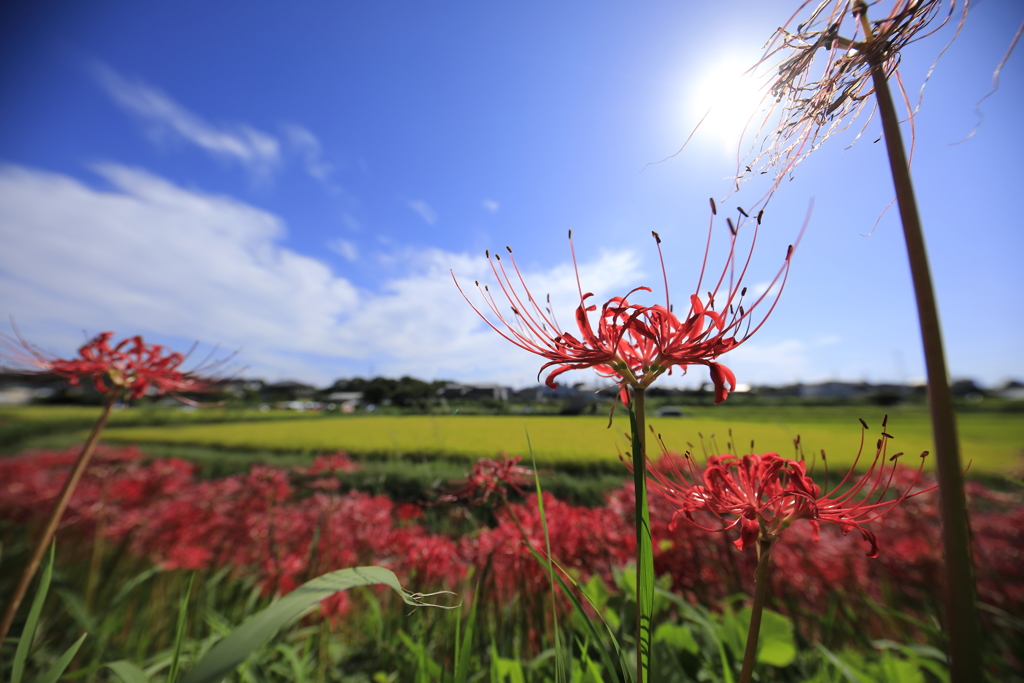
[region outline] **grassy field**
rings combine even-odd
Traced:
[[[352,416],[318,419],[307,418],[140,427],[115,426],[107,430],[105,439],[119,442],[185,444],[247,450],[308,451],[346,450],[356,455],[425,456],[473,459],[497,454],[528,455],[527,432],[539,463],[546,465],[604,466],[616,464],[618,451],[627,451],[625,415],[619,414],[610,430],[604,416]],[[857,417],[864,417],[870,428],[866,437],[868,456],[872,457],[883,414],[881,409],[835,407],[749,408],[722,409],[692,408],[684,418],[651,418],[650,422],[662,436],[669,450],[701,452],[701,434],[709,452],[749,451],[752,440],[756,452],[774,451],[786,456],[793,454],[793,440],[798,434],[808,455],[824,449],[835,466],[850,464],[857,452],[862,432]],[[973,461],[972,470],[979,473],[1010,472],[1020,467],[1024,443],[1024,414],[969,412],[958,417],[964,458]],[[891,408],[887,432],[895,437],[889,452],[906,451],[912,464],[921,451],[932,449],[927,414],[922,408]],[[736,449],[728,446],[731,429]]]

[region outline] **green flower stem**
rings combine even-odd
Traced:
[[[758,541],[758,550],[759,558],[755,573],[755,589],[743,662],[739,683],[750,683],[756,658],[763,608],[769,582],[770,566],[770,551],[775,539],[771,537],[761,536]]]
[[[90,461],[101,433],[103,431],[119,392],[113,392],[104,406],[101,414],[81,452],[57,500],[41,536],[13,594],[9,599],[0,628],[0,644],[4,641],[13,623],[16,614],[43,556],[50,545],[61,518],[69,503],[72,494]]]
[[[644,683],[648,676],[651,634],[651,620],[653,616],[654,589],[653,549],[650,525],[650,517],[646,485],[645,392],[644,388],[635,388],[630,407],[635,498],[636,539],[637,545],[636,588],[637,630],[636,634],[637,656],[637,683]]]
[[[929,406],[936,457],[946,574],[946,624],[948,629],[952,679],[953,683],[971,683],[982,680],[981,641],[968,517],[953,401],[948,379],[940,325],[921,224],[896,112],[880,54],[877,50],[872,60],[872,77],[906,242],[918,312],[926,365]],[[868,42],[873,37],[865,6],[861,5],[860,17]]]

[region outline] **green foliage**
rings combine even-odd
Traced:
[[[354,587],[381,584],[389,586],[409,605],[419,606],[424,604],[419,596],[406,591],[392,572],[381,567],[357,567],[330,572],[300,586],[251,618],[212,648],[182,679],[182,683],[217,683],[229,672],[244,661],[250,653],[268,641],[283,627],[314,608],[322,600],[334,594]]]
[[[950,678],[945,662],[946,656],[934,648],[902,645],[888,641],[876,641],[877,654],[872,655],[850,650],[835,653],[819,644],[817,648],[823,657],[813,678],[808,679],[808,683],[925,683],[931,681],[949,682]]]
[[[21,683],[30,648],[34,640],[41,610],[46,598],[52,577],[55,549],[55,542],[51,547],[37,590],[33,600],[27,620],[17,646],[11,674],[11,683]]]
[[[55,551],[55,544],[51,544],[50,551],[22,633],[17,642],[10,679],[10,683],[21,683],[29,657],[31,647],[35,640],[41,612],[52,580]],[[34,679],[40,683],[55,683],[62,676],[88,635],[84,633],[71,644],[55,663]]]
[[[287,596],[268,606],[251,584],[231,578],[227,572],[195,576],[195,586],[188,590],[189,577],[178,572],[125,573],[98,601],[105,608],[85,614],[97,630],[84,641],[62,599],[49,603],[59,611],[47,617],[46,594],[38,590],[32,605],[39,607],[26,623],[48,624],[46,634],[36,639],[24,634],[17,642],[23,682],[65,669],[78,652],[75,681],[119,680],[125,683],[164,683],[170,680],[176,650],[186,672],[192,662],[204,662],[233,641],[232,624],[246,621],[241,628],[261,626],[260,617],[278,606],[288,606],[263,632],[229,657],[240,665],[236,674],[227,669],[229,681],[286,681],[364,683],[371,681],[503,681],[507,683],[555,683],[557,672],[552,633],[544,632],[549,648],[529,657],[520,650],[529,639],[526,630],[513,631],[511,642],[497,624],[476,609],[488,603],[486,571],[473,578],[477,588],[468,611],[402,610],[404,600],[382,600],[366,587],[355,592],[353,612],[340,631],[323,621],[300,620],[268,646],[256,648],[292,616],[305,614],[319,595],[308,594],[289,607]],[[799,683],[847,683],[851,681],[949,681],[942,652],[932,647],[876,640],[868,650],[844,649],[835,652],[822,646],[799,645],[791,621],[781,614],[765,611],[757,670],[760,680]],[[692,604],[672,592],[664,577],[655,588],[650,680],[667,683],[698,680],[713,683],[733,683],[739,667],[749,610],[724,606],[718,611]],[[626,568],[611,587],[596,576],[578,586],[570,575],[555,573],[559,589],[575,596],[572,617],[559,620],[568,681],[590,683],[632,680],[627,666],[635,625],[635,573]],[[58,568],[46,562],[39,583],[74,593]],[[132,637],[115,648],[112,643],[130,632]],[[165,605],[179,603],[177,614]],[[362,576],[357,585],[376,577]],[[342,585],[331,583],[324,592]]]

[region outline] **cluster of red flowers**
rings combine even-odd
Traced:
[[[264,592],[287,592],[302,582],[330,570],[364,564],[386,565],[417,590],[459,587],[470,565],[482,570],[489,563],[494,584],[490,599],[505,601],[517,593],[527,600],[544,601],[549,578],[533,559],[523,534],[535,550],[545,549],[544,533],[535,499],[498,509],[495,526],[455,539],[428,531],[421,522],[421,506],[354,491],[344,492],[330,472],[356,467],[344,454],[325,455],[308,468],[251,467],[250,472],[207,481],[197,479],[195,465],[174,459],[143,460],[136,448],[100,449],[72,498],[62,526],[75,529],[74,539],[88,540],[96,532],[125,543],[133,552],[170,568],[199,569],[232,566],[238,574],[256,575]],[[874,523],[874,531],[884,550],[876,560],[859,553],[839,525],[823,527],[817,535],[808,523],[793,525],[773,551],[772,595],[791,614],[818,613],[829,595],[844,590],[882,600],[886,581],[896,586],[907,610],[929,604],[939,589],[941,557],[935,496],[930,490],[904,501]],[[677,504],[664,495],[651,496],[651,519],[657,575],[671,575],[674,589],[694,601],[712,605],[737,592],[752,590],[754,554],[738,550],[726,535],[677,521]],[[582,581],[595,573],[611,584],[612,571],[629,561],[634,551],[632,483],[611,493],[607,505],[597,508],[575,507],[545,495],[545,511],[553,557]],[[972,482],[969,491],[972,500],[980,598],[1011,615],[1024,612],[1024,579],[1019,570],[1024,538],[1024,504]],[[21,524],[39,523],[49,501],[55,497],[78,452],[35,451],[0,459],[0,519]],[[342,593],[325,606],[326,613],[344,613],[348,598]],[[908,491],[915,482],[900,473],[892,474],[894,485]]]
[[[868,557],[880,555],[876,535],[863,524],[879,519],[909,498],[920,495],[935,487],[917,488],[928,452],[921,453],[918,470],[906,481],[901,481],[905,473],[897,464],[903,452],[888,456],[887,448],[890,435],[884,431],[888,420],[887,415],[882,422],[882,433],[876,444],[875,456],[865,474],[858,476],[854,473],[863,453],[867,426],[863,419],[860,448],[850,469],[833,488],[823,491],[808,474],[806,461],[784,458],[775,453],[711,456],[704,468],[697,467],[688,452],[682,457],[666,453],[650,471],[653,489],[674,504],[678,514],[707,531],[723,531],[739,526],[741,534],[734,544],[741,550],[751,546],[759,539],[773,543],[796,521],[808,520],[814,539],[818,538],[821,523],[836,524],[844,535],[855,528],[869,545]],[[716,526],[704,526],[694,518],[694,513],[705,513]],[[829,483],[827,458],[822,450],[820,459],[827,489]]]

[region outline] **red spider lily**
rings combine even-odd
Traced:
[[[820,522],[837,524],[844,535],[855,528],[870,545],[868,557],[877,557],[879,551],[875,535],[862,525],[878,519],[908,498],[919,495],[936,487],[913,490],[923,470],[926,451],[921,455],[921,465],[901,493],[893,487],[898,484],[897,463],[902,453],[887,457],[887,441],[891,436],[884,432],[886,417],[873,461],[867,471],[858,478],[853,473],[863,451],[863,428],[861,446],[852,467],[837,485],[824,493],[808,474],[805,461],[784,458],[775,453],[711,456],[702,473],[687,452],[683,458],[667,455],[652,469],[652,487],[677,506],[675,525],[680,514],[692,523],[710,531],[724,531],[739,526],[740,538],[734,542],[738,548],[745,549],[761,539],[776,540],[783,531],[799,519],[809,520],[816,540]],[[695,520],[693,512],[709,513],[721,521],[723,525],[716,528],[704,527]],[[822,458],[826,465],[826,490],[828,486],[827,462],[822,451]]]
[[[201,392],[209,389],[212,381],[198,376],[199,368],[188,371],[179,370],[188,355],[170,351],[158,344],[146,344],[139,335],[124,339],[112,346],[113,332],[103,332],[79,348],[79,358],[69,359],[51,358],[18,336],[19,346],[2,339],[8,348],[14,350],[13,359],[19,364],[36,368],[38,373],[49,373],[68,379],[71,385],[78,385],[84,380],[91,380],[97,392],[104,394],[124,391],[128,398],[137,399],[149,392],[172,395],[182,400],[181,392]]]
[[[595,327],[590,316],[598,307],[588,301],[594,294],[582,291],[570,230],[569,235],[580,300],[575,314],[579,337],[561,329],[549,304],[542,309],[528,289],[517,266],[510,247],[506,247],[516,279],[511,277],[499,255],[486,252],[499,287],[511,306],[512,318],[502,313],[489,287],[475,283],[494,318],[494,322],[465,297],[486,323],[508,341],[547,360],[537,375],[552,367],[545,381],[550,388],[557,388],[556,377],[572,369],[594,368],[599,375],[613,379],[624,392],[627,387],[645,389],[658,377],[675,366],[708,365],[715,388],[715,403],[721,403],[736,386],[733,371],[718,363],[716,358],[744,342],[760,328],[776,305],[788,275],[792,246],[769,288],[749,305],[743,302],[748,290],[741,284],[751,261],[761,216],[753,220],[740,208],[736,223],[729,219],[730,239],[729,256],[705,300],[700,295],[705,279],[711,236],[710,226],[701,273],[694,293],[689,296],[689,307],[684,316],[677,316],[670,301],[664,261],[661,257],[666,293],[665,305],[644,306],[627,301],[637,291],[653,291],[645,286],[635,288],[622,297],[614,297],[602,306]],[[738,260],[736,250],[739,228],[753,221],[754,225],[749,252]],[[753,312],[774,291],[768,310],[758,321],[753,318]],[[661,258],[660,236],[653,233]],[[712,217],[717,213],[712,199]]]
[[[481,459],[476,462],[470,475],[457,489],[439,497],[438,501],[443,503],[459,501],[465,501],[475,505],[486,504],[495,493],[504,499],[506,486],[521,495],[525,492],[522,487],[530,484],[533,480],[534,471],[517,464],[522,459],[517,456],[509,459]]]

